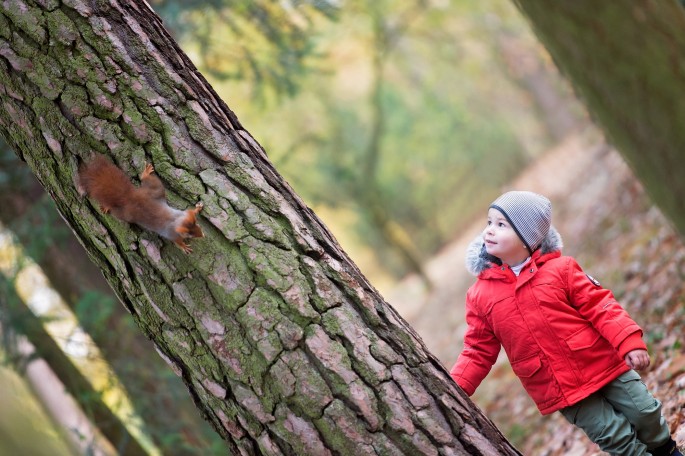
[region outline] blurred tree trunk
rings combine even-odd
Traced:
[[[644,185],[651,198],[674,224],[681,237],[685,237],[685,163],[682,158],[685,147],[685,104],[681,102],[684,90],[682,60],[685,50],[685,14],[680,1],[618,0],[609,2],[573,1],[514,0],[523,13],[527,15],[540,39],[545,44],[558,66],[570,79],[594,116]]]
[[[176,373],[183,378],[200,412],[226,440],[230,454],[519,454],[462,393],[408,325],[378,295],[316,217],[273,169],[263,150],[188,60],[144,1],[117,2],[8,0],[0,5],[0,133],[31,167],[136,322]],[[169,242],[98,212],[93,204],[77,196],[74,179],[80,162],[94,152],[110,156],[132,176],[140,172],[150,160],[167,186],[172,205],[188,207],[200,197],[206,206],[201,221],[207,237],[193,242],[193,253],[187,256]]]
[[[13,286],[4,276],[0,275],[0,339],[2,343],[1,351],[6,352],[10,362],[25,379],[46,411],[63,432],[63,436],[75,452],[87,454],[89,445],[93,445],[90,455],[115,454],[114,445],[119,449],[119,454],[129,456],[139,455],[143,456],[147,453],[137,440],[130,434],[125,426],[102,400],[101,396],[92,387],[45,330],[41,321],[24,306],[14,291]],[[14,329],[20,327],[19,331]]]
[[[60,385],[52,384],[53,388],[58,386],[68,391],[80,408],[87,413],[90,420],[111,443],[116,446],[122,455],[131,456],[143,456],[147,454],[144,446],[131,434],[126,426],[109,407],[92,384],[79,370],[45,330],[43,322],[22,304],[20,299],[13,291],[13,285],[5,277],[0,275],[0,330],[3,325],[10,326],[2,333],[3,337],[11,338],[10,333],[17,333],[26,338],[35,350],[34,356],[22,358],[14,341],[3,343],[4,347],[14,359],[15,364],[29,363],[33,357],[39,357],[49,366],[55,377],[59,379]],[[79,432],[73,429],[70,439]],[[46,384],[43,389],[49,389],[50,385]],[[43,404],[48,409],[49,405]]]

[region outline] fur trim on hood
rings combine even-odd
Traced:
[[[477,276],[484,270],[490,268],[493,264],[501,264],[500,260],[486,252],[482,236],[480,235],[473,240],[467,249],[466,254],[466,268],[472,275]],[[557,230],[552,226],[543,240],[540,247],[542,255],[556,251],[560,251],[563,247],[563,242],[561,237]]]

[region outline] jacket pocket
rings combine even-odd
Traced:
[[[575,351],[587,349],[593,346],[601,336],[592,326],[585,326],[569,336],[566,340],[566,342],[570,350]]]
[[[604,381],[607,372],[621,368],[625,363],[619,356],[615,348],[591,325],[583,325],[581,328],[565,338],[565,342],[569,350],[568,354],[570,358],[569,368],[575,370],[575,376],[580,379],[581,384],[576,387],[582,388],[582,384],[596,384]]]
[[[541,367],[541,362],[539,356],[535,355],[535,356],[522,360],[512,363],[512,368],[517,376],[523,379],[532,377]]]
[[[530,357],[511,363],[512,368],[527,392],[541,410],[558,401],[561,395],[560,389],[556,380],[552,374],[543,362],[539,354]]]
[[[497,306],[501,306],[505,304],[507,300],[513,300],[515,296],[511,295],[504,295],[491,300],[485,303],[485,305],[482,310],[485,317],[492,313],[493,309]]]

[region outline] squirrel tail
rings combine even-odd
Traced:
[[[81,189],[84,193],[100,203],[104,210],[114,207],[121,207],[126,204],[134,187],[129,178],[124,172],[102,155],[96,154],[94,157],[82,165],[79,170],[79,178]]]

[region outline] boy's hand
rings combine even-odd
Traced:
[[[647,350],[637,349],[631,351],[625,355],[625,360],[628,366],[636,370],[640,370],[644,369],[649,366],[650,360]]]

